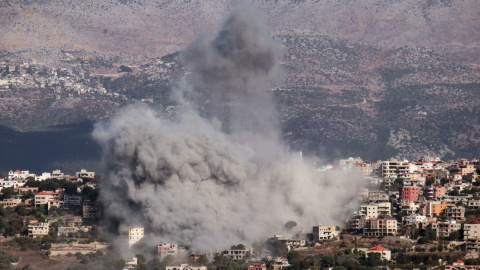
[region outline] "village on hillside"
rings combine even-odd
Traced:
[[[359,208],[348,217],[342,227],[335,224],[311,224],[311,230],[297,230],[295,221],[289,221],[285,225],[293,234],[286,236],[273,233],[269,239],[258,239],[258,243],[250,246],[239,243],[227,250],[199,253],[177,243],[160,242],[146,254],[139,253],[132,257],[123,257],[111,247],[111,236],[104,231],[101,222],[103,208],[99,196],[103,180],[100,174],[83,169],[73,175],[68,175],[58,170],[37,175],[27,170],[12,170],[6,175],[0,175],[1,200],[0,205],[0,231],[2,235],[0,246],[0,264],[2,268],[34,269],[34,262],[22,257],[23,252],[30,250],[48,256],[42,259],[52,269],[86,269],[95,269],[92,265],[100,265],[98,269],[157,269],[176,270],[239,269],[258,270],[275,269],[373,269],[382,268],[401,269],[416,266],[420,269],[480,269],[480,195],[480,160],[443,161],[438,158],[426,157],[418,161],[399,160],[394,158],[372,163],[351,157],[333,165],[311,168],[320,173],[329,170],[351,170],[364,175],[367,185],[358,190]],[[143,227],[133,227],[119,232],[126,249],[137,250],[139,246],[145,246],[147,233]]]

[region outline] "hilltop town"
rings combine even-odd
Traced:
[[[367,269],[377,267],[397,268],[419,266],[431,269],[438,267],[445,269],[480,267],[478,252],[480,248],[480,161],[476,159],[471,160],[443,161],[438,158],[427,157],[417,161],[400,160],[393,158],[372,163],[350,157],[332,165],[311,167],[319,173],[334,170],[349,170],[365,177],[367,185],[358,190],[358,209],[347,217],[344,224],[311,224],[311,230],[298,229],[295,221],[287,221],[284,226],[292,233],[286,236],[273,233],[269,238],[261,239],[249,246],[239,243],[226,250],[200,253],[178,243],[159,242],[155,247],[144,238],[148,234],[143,227],[125,228],[113,235],[101,225],[103,209],[99,196],[104,179],[94,172],[82,169],[71,176],[57,170],[37,175],[27,170],[12,170],[6,175],[0,175],[1,198],[0,207],[2,237],[0,251],[4,255],[0,262],[4,268],[34,269],[39,266],[54,269],[163,269],[171,270],[188,269],[308,269]],[[112,249],[114,237],[136,256],[126,257]]]

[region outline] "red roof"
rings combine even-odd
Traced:
[[[59,193],[45,192],[41,192],[36,195],[59,195]]]
[[[376,246],[371,248],[366,251],[391,251],[387,249],[383,247],[382,247],[379,245]]]
[[[477,218],[466,223],[467,224],[480,224],[480,217]]]
[[[465,263],[459,259],[458,260],[453,263]]]

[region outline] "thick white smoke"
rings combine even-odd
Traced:
[[[164,120],[159,113],[145,106],[129,106],[107,122],[97,124],[93,135],[102,146],[107,173],[101,196],[105,208],[104,214],[110,225],[118,229],[128,226],[144,226],[146,230],[161,239],[190,245],[195,250],[216,250],[240,243],[250,244],[283,231],[285,222],[293,220],[306,230],[321,222],[325,224],[339,224],[354,206],[356,191],[361,182],[361,177],[341,172],[314,173],[312,163],[299,158],[298,153],[289,153],[280,141],[279,124],[269,88],[272,81],[278,78],[278,62],[283,47],[270,38],[258,15],[250,8],[243,6],[234,11],[225,22],[217,37],[210,41],[201,38],[192,44],[184,57],[185,63],[192,73],[191,85],[177,90],[177,97],[184,97],[189,90],[188,97],[202,98],[208,104],[207,117],[203,117],[195,110],[185,105],[176,120]],[[193,99],[182,104],[192,104]]]

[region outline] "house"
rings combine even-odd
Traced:
[[[384,260],[390,261],[391,259],[391,252],[390,250],[380,246],[381,245],[377,245],[377,246],[371,248],[366,251],[367,258],[370,253],[378,253],[380,254],[380,258]]]
[[[33,222],[28,225],[28,237],[37,237],[41,236],[48,235],[49,229],[49,223],[47,222]]]
[[[336,232],[335,226],[324,226],[321,224],[317,225],[319,226],[313,226],[313,240],[315,241],[332,239],[338,235],[338,232]]]
[[[137,257],[136,256],[132,256],[134,257],[125,260],[126,264],[125,268],[124,269],[124,270],[135,269],[138,263]]]
[[[282,235],[275,235],[271,238],[269,238],[269,240],[276,241],[278,241],[284,244],[288,247],[298,247],[305,246],[306,242],[304,239],[295,239],[287,238]]]
[[[251,263],[248,267],[248,270],[266,270],[267,268],[266,269],[266,265],[265,263],[257,262],[253,262],[255,263]]]
[[[157,253],[162,261],[166,256],[170,255],[175,256],[179,256],[177,255],[182,254],[186,253],[186,250],[183,248],[179,248],[177,244],[175,243],[159,243],[157,247]]]
[[[58,226],[58,231],[57,236],[61,236],[63,235],[68,236],[66,235],[72,234],[76,232],[77,232],[77,228],[73,227],[65,226],[60,226],[59,228]]]
[[[51,178],[54,179],[63,179],[65,178],[65,174],[59,170],[54,170],[51,175]]]
[[[4,207],[15,207],[22,203],[22,200],[18,198],[11,198],[9,199],[5,199],[1,201],[0,200],[0,205],[2,205]]]
[[[144,227],[135,227],[122,231],[120,231],[120,235],[128,240],[128,243],[130,247],[135,244],[139,241],[144,237]]]
[[[182,264],[176,264],[169,266],[166,267],[166,270],[207,270],[207,267],[205,266],[194,266],[184,263],[180,263]]]
[[[36,176],[35,179],[37,181],[44,181],[48,179],[52,178],[52,174],[48,172],[43,172],[41,176]]]
[[[80,178],[92,178],[92,180],[95,176],[95,172],[89,172],[84,169],[81,169],[80,172],[76,172],[75,177]]]
[[[26,193],[30,191],[33,193],[37,193],[39,188],[37,187],[19,187],[15,190],[20,194]]]
[[[49,201],[54,200],[60,200],[61,194],[55,192],[50,191],[46,192],[41,192],[36,194],[35,197],[35,206],[43,205],[47,205]]]
[[[253,253],[253,249],[251,248],[246,247],[245,249],[235,249],[225,250],[222,252],[223,256],[233,261],[239,261],[243,260],[247,257],[252,255]]]
[[[74,227],[81,226],[83,222],[82,221],[81,217],[76,216],[72,218],[66,219],[65,224],[66,226],[70,227]]]
[[[279,258],[275,258],[275,262],[273,266],[273,270],[279,270],[284,268],[287,269],[290,265],[287,258],[283,257],[277,257]]]
[[[450,265],[445,265],[445,270],[452,270],[456,269],[460,270],[461,269],[465,270],[474,269],[480,269],[480,265],[465,265],[463,261],[459,260],[456,261],[452,263],[454,264]]]

